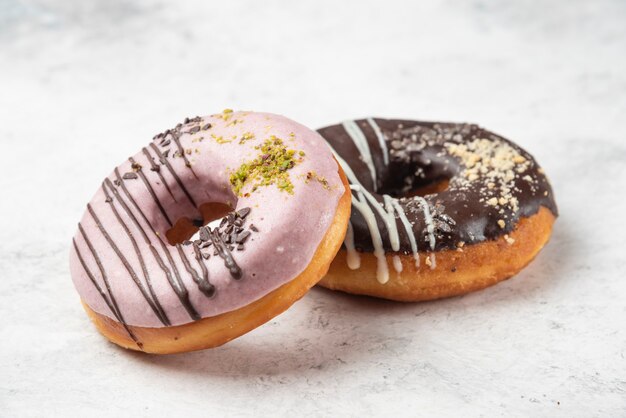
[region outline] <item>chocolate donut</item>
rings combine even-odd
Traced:
[[[326,127],[318,130],[334,150],[350,181],[353,194],[353,209],[343,249],[320,284],[329,288],[399,300],[425,300],[464,293],[493,284],[514,274],[532,259],[549,238],[552,223],[558,214],[551,187],[543,171],[529,153],[505,138],[472,124],[425,122],[368,118]],[[499,269],[498,261],[489,258],[497,256],[509,264]],[[471,263],[494,266],[487,270],[473,268]],[[531,232],[519,227],[540,221]]]

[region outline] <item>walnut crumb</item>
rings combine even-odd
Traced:
[[[501,229],[504,229],[506,225],[505,221],[501,219],[497,221],[497,222]]]

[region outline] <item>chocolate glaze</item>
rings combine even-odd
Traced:
[[[359,148],[343,124],[329,126],[318,130],[336,152],[351,167],[359,181],[382,206],[385,194],[397,199],[412,227],[420,251],[431,249],[424,211],[418,199],[410,196],[418,189],[447,180],[450,184],[446,190],[424,196],[432,215],[435,239],[435,251],[497,239],[510,233],[521,219],[536,214],[541,206],[547,207],[556,217],[558,213],[550,184],[537,163],[530,154],[515,144],[498,135],[472,124],[425,122],[405,120],[391,120],[375,118],[354,121],[366,139],[372,164],[367,164],[368,159]],[[506,181],[496,178],[492,184],[494,192],[484,189],[491,172],[479,172],[477,178],[467,176],[468,163],[456,152],[458,145],[471,147],[480,140],[495,152],[511,147],[519,161],[526,161],[513,169],[514,178]],[[355,249],[370,253],[374,248],[370,231],[360,211],[354,209],[351,216]],[[411,252],[410,239],[399,218],[395,215],[400,241],[399,252],[406,254]],[[388,230],[380,214],[374,211],[385,251],[393,253]],[[492,204],[504,182],[510,189],[510,195],[518,204]],[[371,174],[370,166],[374,166],[376,185]]]

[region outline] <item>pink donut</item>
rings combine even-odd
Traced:
[[[92,311],[123,325],[133,339],[132,327],[160,328],[177,326],[234,311],[256,301],[295,278],[306,269],[335,219],[340,201],[346,192],[341,172],[328,147],[319,134],[285,117],[273,114],[224,110],[221,114],[186,119],[185,123],[154,137],[154,141],[117,167],[103,182],[87,206],[74,239],[70,258],[71,276],[82,301]],[[226,204],[232,208],[232,212],[222,220],[220,228],[203,228],[187,241],[171,245],[165,237],[179,219],[202,220],[201,205],[208,202]]]

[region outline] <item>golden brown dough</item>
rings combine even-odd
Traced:
[[[420,251],[421,267],[416,268],[413,255],[399,255],[402,261],[403,269],[401,273],[393,272],[388,282],[383,285],[376,280],[376,257],[370,253],[361,253],[361,268],[356,270],[349,269],[346,262],[346,253],[343,249],[334,260],[326,276],[320,281],[319,286],[354,294],[373,296],[392,300],[408,302],[429,300],[459,295],[491,286],[516,274],[532,260],[549,240],[555,218],[551,211],[542,206],[538,213],[528,218],[521,219],[515,230],[506,237],[466,246],[457,250],[445,250],[436,252],[436,269],[431,269],[423,262],[430,253]],[[387,253],[389,265],[391,266],[393,253]]]

